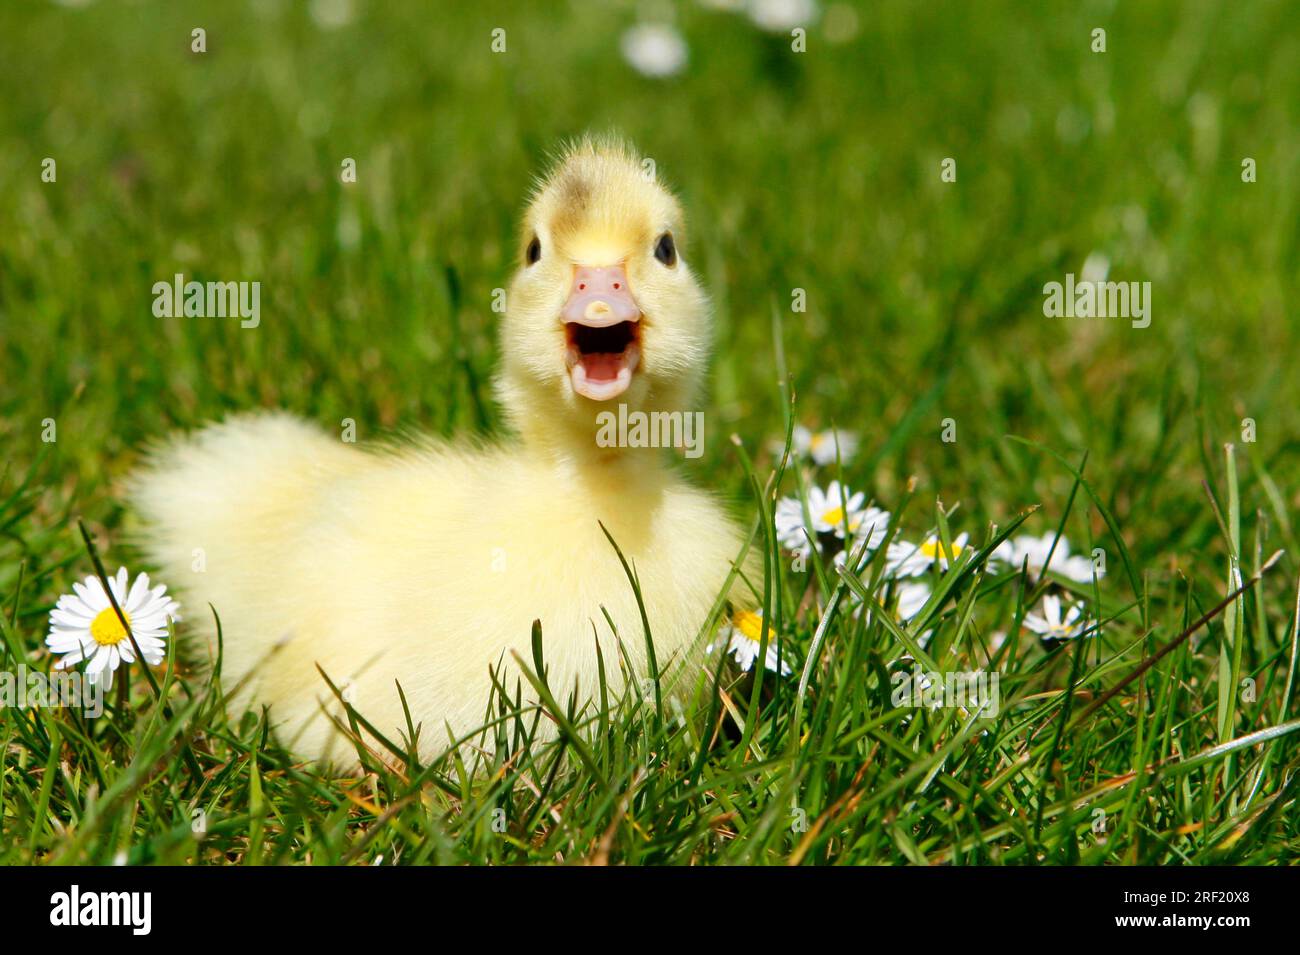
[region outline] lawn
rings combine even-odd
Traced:
[[[261,714],[226,714],[217,682],[174,653],[149,683],[138,666],[115,687],[100,718],[58,708],[0,707],[0,861],[8,863],[470,863],[767,864],[1284,863],[1300,849],[1296,679],[1300,400],[1295,304],[1300,266],[1300,100],[1292,95],[1300,29],[1288,3],[820,3],[799,42],[716,3],[98,2],[31,2],[0,7],[0,671],[50,669],[44,641],[53,602],[95,569],[79,520],[108,568],[142,570],[121,488],[144,443],[240,409],[285,408],[333,429],[352,418],[362,441],[409,429],[450,436],[501,429],[489,384],[497,354],[493,291],[509,282],[524,197],[558,143],[588,130],[620,130],[653,160],[688,212],[685,254],[709,293],[717,326],[702,457],[682,463],[692,480],[729,497],[767,558],[766,612],[793,673],[743,672],[730,659],[684,708],[638,692],[589,704],[543,687],[484,699],[500,757],[461,751],[426,765],[389,753],[361,777],[324,775],[280,747]],[[776,540],[775,501],[837,478],[893,514],[899,540],[970,538],[960,561],[924,573],[933,598],[908,622],[853,607],[896,597],[879,560],[842,577],[827,554],[803,566]],[[981,669],[1000,675],[998,713],[894,705],[891,678],[908,655],[940,673]],[[152,287],[175,277],[261,282],[260,319],[155,317]],[[1149,321],[1045,315],[1045,284],[1096,275],[1150,286]],[[638,74],[620,52],[620,38],[638,19],[673,23],[690,51],[683,70],[663,79]],[[1063,538],[1105,574],[1065,576],[995,563],[994,545],[1029,533]],[[855,434],[857,453],[823,466],[775,451],[793,424]],[[1027,623],[1048,596],[1081,603],[1094,626],[1085,634],[1044,642]],[[537,705],[567,728],[554,743],[530,739]]]

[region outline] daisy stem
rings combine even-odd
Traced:
[[[99,556],[92,537],[85,526],[83,521],[79,518],[77,523],[98,577],[112,607],[127,635],[156,700],[161,704],[164,717],[170,721],[173,717],[171,710],[162,696],[161,690],[133,633],[129,623],[112,590],[103,564]],[[200,780],[205,776],[188,741],[182,743],[182,752],[188,767]]]
[[[108,599],[132,646],[145,674],[155,698],[161,700],[161,690],[149,669],[148,664],[136,639],[128,620],[118,602],[110,585],[109,580],[92,538],[82,520],[78,518],[78,526],[89,553],[97,575]]]
[[[751,688],[749,705],[739,746],[742,751],[750,747],[761,718],[761,693],[764,682],[768,649],[772,641],[776,640],[778,659],[782,649],[773,629],[773,599],[777,598],[776,613],[780,612],[779,598],[773,585],[774,575],[775,532],[772,506],[768,503],[773,497],[776,475],[774,474],[766,489],[760,485],[749,457],[739,436],[733,434],[731,439],[751,487],[762,519],[763,543],[764,599],[758,651],[755,661],[755,672]]]

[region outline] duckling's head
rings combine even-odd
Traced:
[[[525,213],[519,246],[519,264],[509,291],[502,333],[503,364],[497,383],[499,395],[515,424],[526,434],[593,433],[598,413],[626,403],[629,411],[687,411],[694,400],[707,357],[710,335],[706,297],[682,257],[683,215],[674,196],[656,180],[652,166],[620,140],[586,138],[567,148],[538,186]]]

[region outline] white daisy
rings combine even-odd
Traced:
[[[928,584],[920,581],[901,581],[893,585],[893,593],[895,600],[893,618],[900,623],[909,623],[925,605],[931,596],[931,590]],[[862,603],[857,603],[853,608],[852,613],[855,618],[864,614],[868,625],[872,619],[872,611]],[[930,630],[919,636],[918,641],[923,648],[934,631]],[[875,606],[875,600],[867,602],[867,606]]]
[[[763,623],[762,610],[752,611],[741,610],[734,613],[731,619],[723,622],[718,631],[718,636],[727,641],[725,652],[731,653],[743,671],[748,672],[753,668],[761,646]],[[785,676],[791,673],[789,665],[779,658],[776,647],[777,636],[774,630],[768,629],[768,645],[765,657],[765,668]],[[711,643],[706,651],[712,652],[714,647]]]
[[[806,521],[803,505],[797,497],[784,497],[777,502],[774,518],[779,542],[787,549],[806,556],[809,550],[808,537],[816,539],[818,535],[831,534],[841,539],[845,539],[846,525],[850,534],[867,536],[869,549],[878,546],[887,533],[889,513],[873,506],[864,508],[865,496],[862,492],[855,493],[833,480],[824,491],[816,485],[809,487],[807,499],[807,514],[810,524]]]
[[[824,466],[834,464],[838,458],[843,463],[850,461],[856,452],[858,444],[857,436],[850,432],[827,429],[809,435],[807,453],[817,465]]]
[[[855,454],[858,447],[858,439],[855,433],[830,428],[815,433],[805,426],[797,424],[793,426],[790,441],[793,456],[811,460],[820,467],[836,463],[838,450],[839,460],[843,463],[849,462]],[[775,441],[770,444],[774,455],[781,455],[784,451],[784,441]]]
[[[813,431],[801,424],[794,424],[791,431],[790,444],[792,454],[796,457],[806,458],[810,454]],[[779,455],[784,452],[784,441],[777,440],[772,443],[773,451]]]
[[[64,654],[55,665],[56,669],[65,669],[87,660],[86,674],[93,685],[102,682],[105,689],[111,688],[114,672],[120,664],[134,662],[135,650],[98,577],[89,575],[82,583],[73,583],[74,594],[62,595],[50,615],[50,629],[45,643],[54,654]],[[165,584],[151,590],[148,575],[142,572],[128,590],[129,574],[124,566],[108,583],[147,664],[157,667],[164,659],[168,623],[180,619],[178,602],[165,596]]]
[[[902,622],[908,622],[922,609],[931,596],[931,589],[927,583],[916,581],[904,581],[896,585],[897,604],[896,615]]]
[[[861,524],[864,511],[865,496],[862,492],[854,493],[846,486],[841,486],[838,481],[832,480],[824,493],[817,485],[809,488],[809,512],[815,533],[833,533],[840,538],[844,538],[846,522],[850,532],[856,531]]]
[[[951,540],[951,549],[941,554],[944,549],[942,543],[936,535],[932,535],[919,545],[904,541],[896,541],[891,543],[886,554],[886,576],[896,578],[914,577],[926,573],[937,559],[941,569],[946,571],[951,563],[967,549],[968,533],[963,533]]]
[[[782,497],[776,504],[774,519],[777,538],[782,547],[806,558],[809,554],[810,548],[808,537],[805,532],[805,523],[802,503],[795,497]]]
[[[814,433],[808,428],[801,424],[794,424],[789,438],[791,459],[807,459],[810,455]],[[775,438],[769,441],[769,449],[772,455],[779,459],[785,454],[786,446],[784,435],[779,438]]]
[[[749,0],[749,15],[752,21],[763,30],[775,33],[785,33],[796,27],[806,27],[818,17],[818,7],[815,0]]]
[[[1079,583],[1092,583],[1094,579],[1094,571],[1097,578],[1104,577],[1104,572],[1094,567],[1093,561],[1082,555],[1073,555],[1066,558],[1062,563],[1059,572],[1069,580]],[[1052,562],[1055,564],[1055,557]]]
[[[864,541],[868,550],[876,550],[887,536],[890,516],[890,512],[871,506],[860,512],[853,514],[850,519],[850,527],[855,538],[856,546],[861,546]]]
[[[930,587],[925,583],[917,581],[906,581],[894,584],[894,595],[896,600],[893,618],[900,623],[909,623],[925,605],[931,595]],[[926,647],[934,631],[932,628],[916,637],[917,641],[922,648]],[[863,607],[859,605],[852,610],[855,617],[862,613]],[[865,618],[868,626],[872,621],[871,611],[867,609]]]
[[[1091,560],[1081,555],[1071,556],[1069,541],[1063,534],[1058,540],[1055,533],[1049,531],[1038,537],[1031,534],[1023,535],[1003,542],[993,551],[992,558],[1006,562],[1013,570],[1019,570],[1022,565],[1027,565],[1030,574],[1035,577],[1041,576],[1045,569],[1079,583],[1092,583],[1094,568]],[[1098,570],[1097,577],[1104,576],[1104,572]],[[1051,566],[1047,566],[1049,553]]]
[[[1050,594],[1043,597],[1041,613],[1028,613],[1023,621],[1026,627],[1043,638],[1054,640],[1067,640],[1078,636],[1090,630],[1092,622],[1084,618],[1082,604],[1076,604],[1070,607],[1066,615],[1062,618],[1060,598]]]
[[[1103,253],[1094,250],[1086,258],[1081,269],[1080,280],[1084,282],[1097,283],[1105,282],[1109,273],[1110,265],[1109,258]]]
[[[849,553],[859,556],[880,546],[887,535],[891,514],[874,506],[864,508],[865,495],[832,481],[825,491],[815,485],[808,488],[806,520],[804,506],[797,497],[784,497],[777,502],[774,516],[777,538],[782,547],[806,561],[814,547],[820,552],[832,553],[836,567],[845,567]]]
[[[632,67],[645,76],[659,78],[675,75],[683,69],[687,60],[687,47],[685,41],[675,29],[667,24],[644,23],[635,25],[625,32],[621,40],[621,49],[624,57]]]
[[[314,23],[321,29],[330,30],[336,29],[346,26],[353,20],[355,12],[352,0],[313,0],[309,5],[309,14]]]
[[[855,560],[879,548],[888,534],[888,527],[891,516],[889,512],[873,506],[851,515],[849,519],[853,535],[843,548],[834,554],[833,562],[838,569],[846,566],[851,555]]]

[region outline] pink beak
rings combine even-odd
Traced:
[[[589,327],[607,327],[627,321],[636,322],[642,315],[631,294],[625,271],[621,265],[601,267],[578,266],[575,270],[570,295],[561,312],[562,322],[583,324]]]

